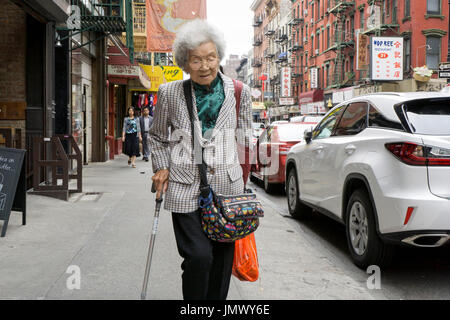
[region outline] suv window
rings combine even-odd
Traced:
[[[334,135],[355,135],[359,133],[364,130],[367,126],[367,114],[368,104],[365,102],[355,102],[357,103],[352,103],[347,107],[340,120]]]
[[[326,116],[317,126],[314,130],[313,133],[312,138],[315,139],[321,139],[330,137],[336,124],[338,121],[345,107],[346,106],[342,106],[337,108]]]
[[[442,99],[425,99],[408,102],[403,106],[403,111],[413,133],[429,135],[450,135],[450,98],[444,98]]]
[[[369,127],[382,128],[386,128],[404,131],[404,129],[400,122],[395,122],[386,118],[385,116],[374,107],[370,104],[369,113]]]

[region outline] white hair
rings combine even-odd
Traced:
[[[177,63],[184,71],[187,71],[189,55],[189,51],[194,49],[203,44],[208,42],[212,42],[215,44],[220,60],[222,60],[225,55],[225,47],[226,49],[224,34],[204,20],[196,19],[188,22],[183,25],[176,34],[176,37],[173,46],[173,53]]]

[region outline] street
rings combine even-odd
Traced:
[[[0,270],[0,299],[139,299],[143,279],[150,232],[153,221],[154,195],[150,193],[151,164],[137,160],[137,170],[127,166],[125,157],[119,156],[115,160],[84,167],[84,193],[73,195],[68,202],[40,196],[28,195],[28,221],[26,226],[21,226],[20,214],[12,213],[6,238],[0,239]],[[343,227],[326,217],[318,216],[309,221],[299,222],[288,215],[285,196],[282,192],[272,195],[267,194],[252,182],[250,186],[255,189],[264,206],[265,215],[256,234],[256,240],[260,265],[260,279],[254,283],[242,282],[233,276],[228,300],[371,299],[450,299],[449,279],[450,259],[446,249],[436,250],[403,249],[391,268],[381,271],[381,290],[369,289],[367,285],[369,274],[353,265],[348,253]],[[150,277],[147,299],[164,300],[182,299],[181,288],[181,259],[177,252],[170,214],[162,209]]]
[[[396,299],[450,299],[450,289],[448,285],[450,279],[450,256],[449,247],[428,249],[403,247],[398,249],[392,265],[388,268],[381,270],[381,290],[372,290],[372,294],[378,291],[375,298]],[[335,268],[347,276],[357,281],[366,281],[369,275],[353,265],[347,246],[344,227],[330,218],[316,213],[313,219],[301,222],[290,217],[288,210],[285,193],[281,190],[271,195],[265,193],[261,185],[251,183],[251,187],[257,191],[259,198],[267,200],[267,204],[271,206],[286,222],[290,226],[291,230],[301,242],[308,243],[319,253],[331,261]]]

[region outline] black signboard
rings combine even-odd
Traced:
[[[10,216],[11,210],[22,212],[22,224],[26,225],[26,173],[25,156],[26,150],[6,148],[0,148],[0,221],[3,220],[3,226],[1,232],[1,237],[5,236]]]
[[[445,70],[447,71],[439,71],[439,78],[443,78],[450,79],[450,70]]]

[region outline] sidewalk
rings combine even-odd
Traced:
[[[74,194],[68,202],[35,195],[27,195],[27,226],[21,226],[21,213],[12,212],[6,236],[0,239],[0,299],[139,299],[143,279],[150,234],[153,222],[155,195],[150,193],[151,163],[137,160],[137,169],[129,168],[126,156],[119,156],[115,160],[104,163],[93,163],[83,168],[83,194]],[[233,277],[228,298],[233,300],[264,299],[373,299],[363,282],[357,281],[343,274],[328,260],[319,253],[297,233],[293,231],[289,221],[276,212],[266,200],[262,199],[265,209],[265,215],[256,234],[260,267],[260,278],[256,283],[241,282]],[[155,247],[147,299],[182,299],[181,288],[181,259],[178,254],[172,228],[170,213],[161,210],[159,227]],[[81,289],[68,290],[66,283],[73,273],[66,273],[69,266],[79,266],[81,273]]]

